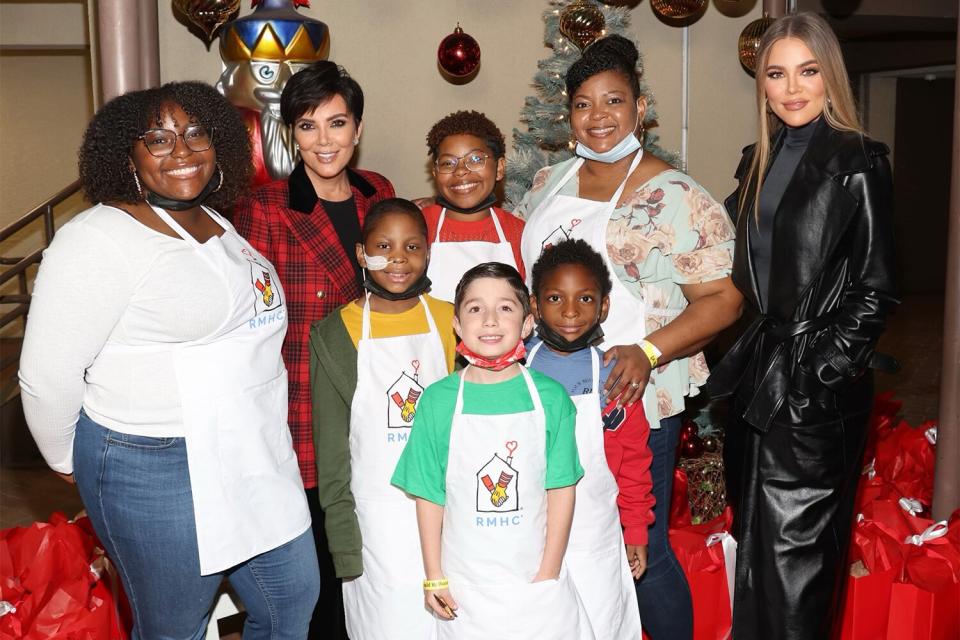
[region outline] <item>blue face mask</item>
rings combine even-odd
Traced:
[[[607,151],[600,153],[594,151],[585,145],[578,141],[575,150],[576,155],[583,158],[610,164],[618,161],[637,151],[642,146],[635,134],[631,132],[621,140],[612,148]],[[639,124],[640,114],[638,113],[634,131]]]
[[[575,151],[576,155],[586,159],[593,160],[609,164],[614,163],[626,157],[641,148],[641,143],[634,133],[630,133],[612,148],[607,151],[600,153],[594,151],[582,143],[577,142]]]

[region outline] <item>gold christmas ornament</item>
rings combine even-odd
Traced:
[[[760,41],[764,33],[776,20],[766,15],[749,23],[740,34],[738,41],[738,55],[740,63],[753,75],[756,71],[757,55]]]
[[[605,19],[602,12],[597,6],[585,0],[577,0],[565,8],[560,13],[559,29],[561,33],[575,44],[581,51],[595,41],[604,35],[605,29]]]
[[[651,0],[651,8],[658,16],[669,21],[682,21],[691,19],[701,14],[705,11],[708,0]]]
[[[208,43],[212,41],[214,32],[229,20],[231,15],[239,10],[241,4],[240,0],[173,0],[173,6],[187,17],[194,24],[202,30],[206,36]]]

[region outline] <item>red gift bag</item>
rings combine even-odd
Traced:
[[[729,534],[732,521],[732,512],[728,506],[722,515],[708,523],[687,526],[670,530],[669,534],[671,545],[690,586],[693,608],[694,640],[724,640],[729,637],[732,621],[732,610],[731,605],[733,569],[735,563],[736,543]]]
[[[935,593],[928,591],[909,583],[893,583],[891,594],[891,603],[888,619],[887,640],[957,640],[960,636],[960,590],[955,583],[945,590]]]
[[[928,508],[932,502],[936,433],[935,422],[927,422],[915,429],[902,420],[894,429],[877,442],[873,468],[878,476],[895,487],[899,494],[917,499]]]
[[[126,640],[128,627],[120,621],[116,604],[117,598],[110,584],[103,579],[95,564],[103,554],[87,523],[69,521],[63,514],[55,513],[47,523],[35,523],[27,527],[16,527],[0,532],[0,598],[14,608],[0,617],[0,638],[26,638],[38,640]]]
[[[888,640],[907,638],[918,640],[957,640],[960,636],[960,546],[949,532],[947,520],[932,524],[921,533],[909,537],[905,540],[903,566],[892,588],[888,620]]]
[[[844,640],[882,640],[886,637],[888,622],[886,615],[878,615],[878,611],[885,611],[890,601],[893,584],[897,569],[893,568],[875,573],[869,573],[864,566],[854,563],[854,567],[863,568],[858,570],[852,567],[847,579],[839,639]]]

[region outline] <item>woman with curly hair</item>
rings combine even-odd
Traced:
[[[603,324],[604,367],[616,360],[603,392],[626,406],[642,400],[649,421],[655,522],[649,529],[646,573],[635,583],[644,630],[653,640],[692,638],[692,612],[689,588],[668,541],[667,529],[675,455],[686,397],[697,395],[709,372],[701,349],[739,316],[743,299],[730,280],[734,229],[723,207],[695,180],[645,151],[636,131],[646,120],[647,106],[636,71],[639,54],[633,42],[614,34],[590,45],[566,73],[570,123],[576,142],[576,157],[541,170],[515,213],[526,219],[522,242],[523,261],[533,265],[543,250],[568,238],[583,239],[605,258],[613,279],[609,314]]]
[[[68,482],[75,482],[94,528],[119,572],[133,612],[133,637],[202,638],[212,602],[224,576],[247,607],[246,638],[304,638],[320,586],[310,518],[286,421],[286,372],[280,353],[286,326],[286,298],[273,267],[210,206],[229,206],[248,185],[251,166],[246,131],[232,106],[209,85],[187,81],[119,96],[100,109],[88,127],[80,153],[80,177],[88,199],[98,203],[63,226],[44,255],[36,283],[23,346],[20,375],[24,410],[31,431],[49,465]]]

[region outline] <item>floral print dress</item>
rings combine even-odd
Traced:
[[[646,334],[654,332],[679,315],[688,304],[679,285],[701,283],[729,276],[731,272],[734,244],[734,227],[723,206],[692,178],[677,170],[670,169],[660,173],[632,192],[624,195],[609,219],[606,240],[609,262],[613,267],[612,276],[617,277],[629,291],[646,302]],[[655,388],[660,419],[678,414],[684,410],[684,396],[695,396],[710,374],[703,353],[699,352],[692,356],[671,361],[652,372],[650,383]],[[526,220],[569,170],[575,158],[540,170],[534,177],[533,185],[513,213]],[[557,193],[575,198],[580,190],[576,174]],[[652,428],[660,427],[657,420],[651,420]]]

